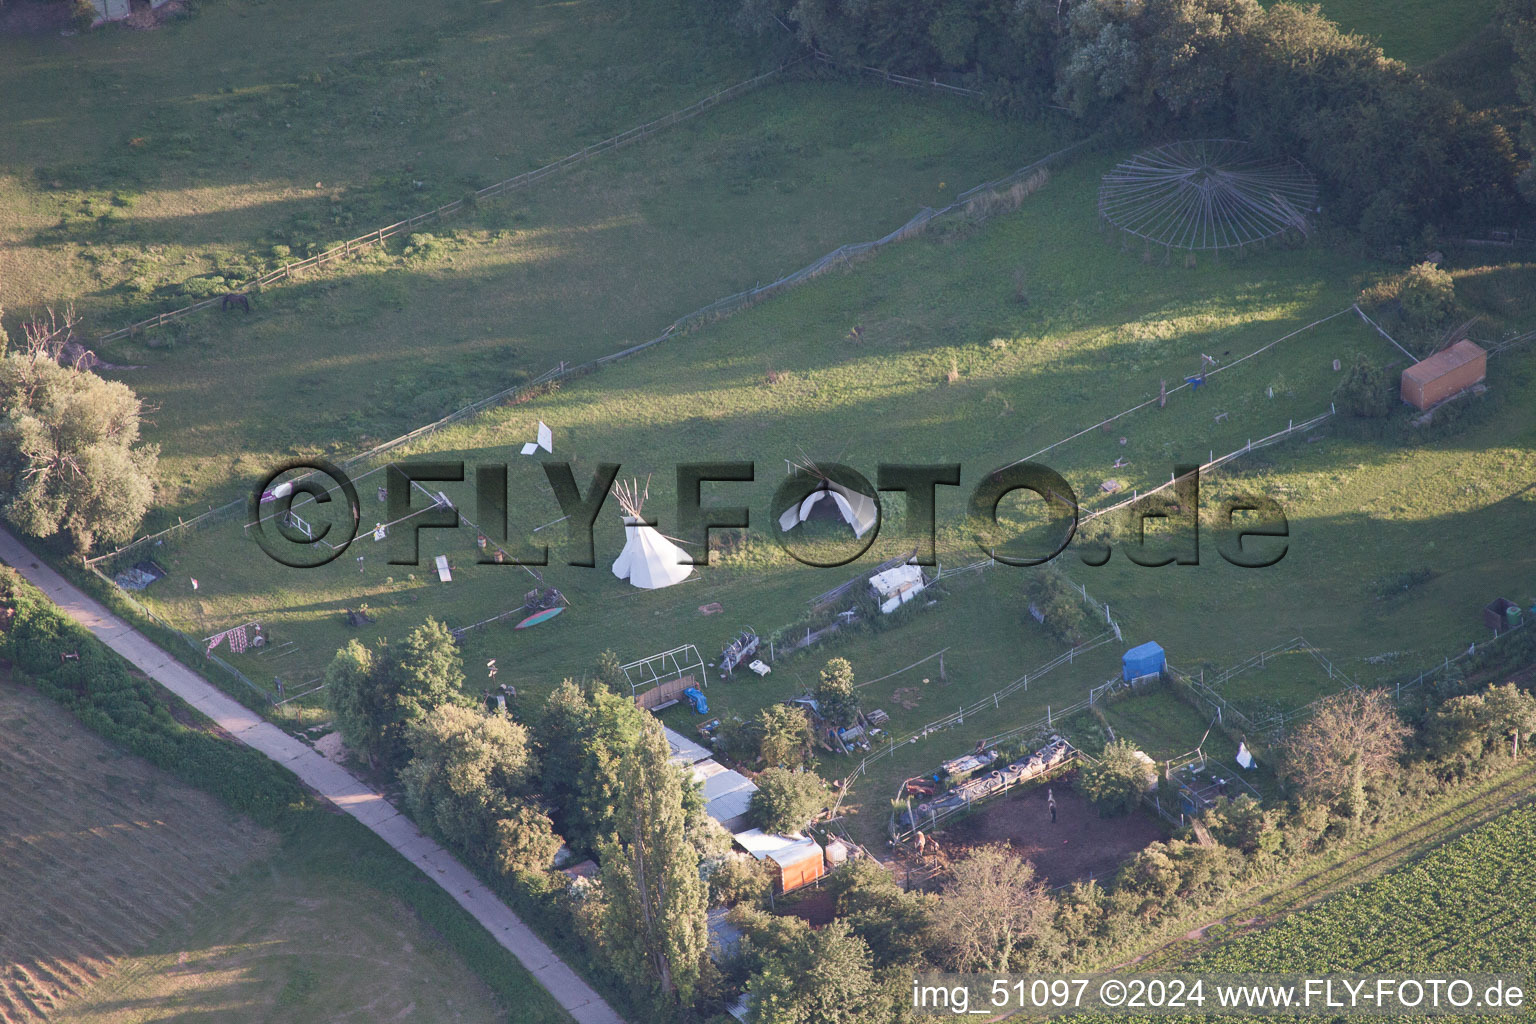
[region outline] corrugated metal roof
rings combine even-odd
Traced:
[[[1486,356],[1486,352],[1472,341],[1462,340],[1442,351],[1410,367],[1403,374],[1418,383],[1422,383],[1434,380],[1470,362]]]
[[[770,859],[782,867],[803,861],[812,855],[821,856],[821,847],[814,839],[803,836],[789,836],[767,833],[755,828],[733,835],[734,840],[757,860]]]
[[[711,752],[706,748],[669,728],[664,727],[664,734],[671,751],[670,762],[681,767],[687,767],[711,757]]]
[[[745,815],[749,807],[752,794],[757,791],[756,785],[740,773],[728,769],[713,760],[705,760],[692,766],[693,777],[700,783],[707,814],[728,829]]]

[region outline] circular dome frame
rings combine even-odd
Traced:
[[[1097,202],[1100,218],[1120,231],[1168,249],[1207,251],[1237,248],[1264,242],[1292,231],[1308,234],[1308,216],[1317,209],[1317,184],[1310,171],[1296,159],[1268,156],[1250,143],[1227,139],[1205,139],[1174,142],[1141,151],[1118,165],[1102,178]]]

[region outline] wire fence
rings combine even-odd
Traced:
[[[1304,637],[1299,635],[1285,643],[1261,651],[1243,662],[1227,668],[1207,682],[1203,669],[1198,673],[1183,671],[1170,664],[1166,669],[1175,684],[1183,687],[1190,698],[1214,716],[1218,725],[1238,729],[1251,739],[1272,741],[1282,734],[1287,723],[1312,713],[1321,698],[1302,707],[1256,719],[1233,705],[1220,692],[1222,687],[1236,677],[1256,669],[1262,670],[1279,658],[1298,652],[1306,653],[1327,675],[1330,681],[1342,679],[1348,689],[1359,689],[1358,685],[1337,667]]]
[[[997,179],[981,183],[959,194],[954,202],[940,210],[925,208],[901,227],[874,241],[841,246],[810,264],[771,283],[739,292],[680,317],[654,338],[575,366],[563,362],[531,381],[497,392],[341,462],[337,465],[348,474],[394,450],[498,404],[516,404],[545,391],[561,380],[584,374],[652,348],[667,339],[746,308],[778,292],[807,281],[832,268],[848,265],[853,258],[916,235],[927,223],[938,217],[963,213],[980,218],[995,211],[976,200],[1024,181],[1086,145],[1091,139],[1084,138]],[[85,566],[124,596],[130,605],[195,648],[197,642],[155,615],[102,570],[187,531],[235,516],[249,504],[242,498],[133,541],[113,551],[86,560]],[[758,85],[796,63],[791,62],[771,72],[717,93],[689,109],[694,111],[719,102],[730,93]],[[221,658],[209,658],[247,686],[271,700],[269,693]]]
[[[876,78],[887,83],[907,87],[932,89],[943,92],[975,98],[983,98],[986,94],[982,91],[953,85],[939,81],[935,78],[923,79],[895,73],[879,68],[840,60],[825,52],[817,50],[810,55],[818,63]]]
[[[1121,635],[1118,625],[1109,616],[1108,606],[1096,601],[1079,584],[1072,584],[1084,601],[1104,614],[1108,628],[1096,636],[1067,650],[1050,661],[1025,673],[994,692],[881,746],[864,757],[847,776],[832,809],[835,815],[853,784],[866,773],[870,765],[892,754],[901,746],[927,738],[931,734],[962,724],[967,716],[1000,712],[1002,701],[1019,692],[1027,692],[1030,683],[1065,665],[1072,665],[1078,657],[1111,641],[1118,641]],[[1081,709],[1094,701],[1092,695],[1078,704],[1065,709],[1052,709],[1048,706],[1044,721],[1048,727],[1052,720]],[[1032,726],[1024,726],[1000,735],[1005,738],[1030,730]],[[987,737],[983,748],[995,745],[999,737]]]
[[[259,685],[234,666],[208,649],[205,645],[159,617],[142,602],[133,597],[131,593],[95,568],[88,565],[89,570],[110,586],[115,588],[120,598],[137,612],[158,626],[183,640],[194,652],[220,667],[230,675],[270,703],[273,699],[267,689]]]
[[[978,197],[1019,183],[1082,147],[1089,140],[1082,140],[1041,158],[1005,176],[964,191],[951,205],[937,211],[925,208],[899,228],[874,241],[844,245],[801,268],[774,281],[724,297],[678,318],[653,338],[576,365],[563,362],[533,380],[506,388],[338,463],[338,467],[349,472],[383,454],[499,404],[517,404],[545,391],[557,382],[589,373],[609,364],[639,354],[675,336],[681,335],[751,306],[779,292],[805,282],[835,267],[848,266],[853,258],[916,235],[931,219],[968,210],[980,216],[981,212],[968,205]],[[87,560],[88,565],[107,563],[134,553],[150,543],[174,537],[189,529],[226,518],[247,507],[243,497],[133,541],[120,548]]]
[[[493,183],[466,196],[339,243],[309,257],[284,264],[255,277],[245,284],[245,291],[257,291],[291,280],[296,274],[347,258],[432,222],[440,221],[473,206],[479,200],[496,198],[524,188],[603,153],[615,151],[689,119],[782,75],[787,69],[812,59],[809,53],[752,78],[721,89],[692,104],[588,146],[541,167]],[[98,337],[95,344],[104,344],[162,326],[223,303],[225,297],[220,295],[150,317]]]

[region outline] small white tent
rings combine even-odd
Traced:
[[[611,568],[615,576],[643,589],[656,589],[682,582],[694,571],[686,553],[680,547],[643,520],[642,511],[649,487],[642,493],[635,484],[619,483],[613,490],[624,513],[626,544]]]
[[[860,538],[876,524],[879,515],[877,503],[870,497],[823,477],[818,486],[800,502],[786,510],[779,518],[780,531],[787,531],[814,516],[818,518],[836,515],[851,527],[856,538]]]
[[[625,516],[626,544],[611,568],[615,576],[643,589],[655,589],[679,583],[691,574],[693,567],[684,560],[688,557],[684,551],[654,528],[631,516]]]

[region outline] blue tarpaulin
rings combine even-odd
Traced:
[[[1141,676],[1161,673],[1165,663],[1164,650],[1155,642],[1147,642],[1126,652],[1122,657],[1123,679],[1129,681]]]

